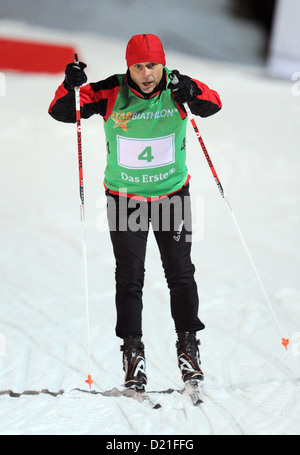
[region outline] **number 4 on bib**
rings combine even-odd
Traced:
[[[118,164],[123,167],[133,169],[149,169],[169,165],[175,162],[175,135],[173,134],[168,136],[148,139],[130,138],[119,136],[117,136],[118,146],[117,152],[118,154]]]
[[[154,156],[152,154],[152,150],[151,146],[147,146],[138,156],[138,159],[141,160],[146,160],[149,164],[154,158]]]

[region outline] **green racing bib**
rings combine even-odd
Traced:
[[[169,89],[164,90],[152,99],[144,99],[137,96],[128,88],[125,75],[118,75],[120,86],[118,95],[110,117],[104,122],[107,150],[107,163],[104,182],[108,190],[147,197],[155,197],[165,195],[178,190],[184,185],[188,177],[186,162],[186,130],[187,118],[182,121],[175,102]]]

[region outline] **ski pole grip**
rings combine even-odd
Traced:
[[[170,79],[172,84],[177,85],[179,82],[179,80],[175,73],[170,73],[169,76]]]
[[[169,77],[170,79],[172,84],[175,85],[177,85],[179,82],[179,80],[177,76],[175,75],[177,74],[171,73],[170,72]],[[177,92],[175,91],[179,89],[176,88],[172,90],[175,92]]]
[[[79,65],[79,62],[78,55],[76,52],[74,55],[74,63],[78,65]],[[79,86],[75,86],[75,88],[74,86],[75,92],[79,93],[80,88]],[[77,108],[78,110],[79,108],[79,101],[77,98],[76,102],[78,103]]]

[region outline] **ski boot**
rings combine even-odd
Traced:
[[[200,341],[196,339],[196,332],[187,332],[178,332],[178,340],[176,344],[178,361],[178,365],[181,371],[183,382],[186,384],[198,384],[198,381],[204,381],[204,375],[201,369],[200,365],[201,365],[199,349]]]
[[[147,378],[145,370],[145,360],[144,345],[141,340],[141,336],[129,336],[123,339],[124,343],[121,347],[121,351],[123,352],[123,369],[125,373],[125,382],[124,384],[126,388],[130,388],[139,392],[143,392],[147,383]]]

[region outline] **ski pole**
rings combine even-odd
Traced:
[[[220,193],[224,201],[239,235],[239,237],[244,248],[248,258],[257,278],[263,292],[266,301],[273,317],[276,325],[282,338],[282,344],[286,349],[289,343],[289,339],[284,338],[283,332],[275,313],[262,281],[245,240],[235,216],[233,211],[230,205],[214,166],[210,157],[208,153],[205,145],[198,128],[194,117],[187,102],[183,103],[183,104],[187,114],[206,159],[208,164],[210,168]],[[179,81],[177,77],[173,72],[170,75],[171,82],[175,85],[177,85]],[[175,89],[172,91],[176,91],[176,87]]]
[[[89,323],[89,307],[88,288],[87,265],[87,258],[86,235],[85,220],[84,197],[83,163],[82,152],[81,124],[80,99],[80,87],[75,87],[75,99],[76,115],[77,137],[78,156],[79,176],[79,184],[80,206],[80,215],[82,230],[82,248],[83,268],[83,272],[85,295],[86,328],[87,346],[88,377],[88,378],[85,382],[89,385],[90,389],[93,382],[94,382],[91,377],[90,370],[90,346]],[[75,63],[79,64],[78,56],[75,53]]]

